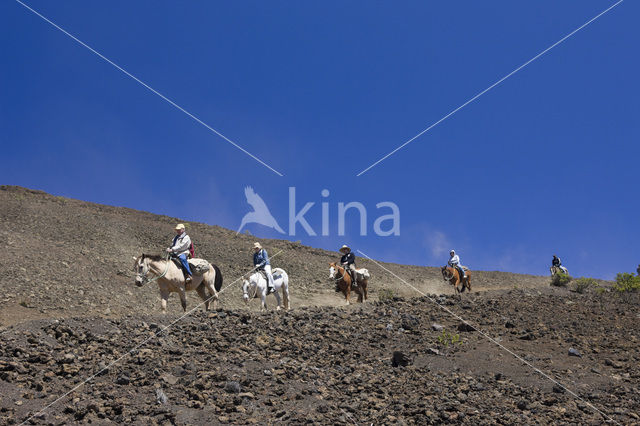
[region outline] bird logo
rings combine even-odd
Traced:
[[[264,200],[254,191],[252,187],[245,187],[245,196],[248,204],[254,209],[243,217],[239,228],[237,234],[248,224],[255,223],[272,228],[283,234],[286,234],[279,225],[276,220],[270,212]]]

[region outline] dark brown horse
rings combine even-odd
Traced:
[[[330,268],[330,278],[336,281],[337,290],[343,292],[348,306],[350,303],[350,294],[352,289],[358,296],[358,302],[363,303],[367,298],[367,290],[369,274],[366,269],[357,269],[357,285],[352,287],[352,279],[349,273],[342,267],[333,262],[329,264]]]
[[[443,279],[449,283],[454,286],[456,293],[464,292],[466,288],[471,292],[471,272],[467,270],[466,273],[466,277],[461,279],[459,271],[455,268],[444,266],[443,265],[442,270]]]

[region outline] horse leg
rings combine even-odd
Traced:
[[[289,299],[289,284],[288,282],[284,282],[283,284],[282,282],[282,297],[284,300],[284,307],[287,311],[292,308],[291,307],[291,299]]]
[[[205,307],[205,311],[209,311],[209,303],[210,303],[209,299],[205,290],[205,286],[203,285],[199,285],[196,289],[197,292],[200,298],[204,301]]]
[[[186,292],[184,287],[180,286],[178,286],[179,293],[181,304],[183,308],[183,311],[187,312],[186,311],[187,306],[186,297]]]
[[[165,289],[161,289],[160,291],[161,297],[161,309],[163,314],[166,314],[167,302],[167,301],[169,297],[169,291]]]
[[[275,289],[274,294],[276,298],[277,304],[276,310],[280,310],[281,308],[281,298],[278,290],[276,290]]]
[[[351,284],[349,283],[347,283],[345,298],[346,298],[346,304],[349,305],[350,305],[350,300]]]
[[[209,302],[213,299],[213,310],[217,309],[217,304],[219,297],[217,292],[214,287],[208,279],[203,280],[203,281],[207,290],[208,290],[209,294],[207,298]]]
[[[267,289],[266,284],[265,286],[261,291],[261,305],[262,309],[266,311],[268,310],[266,300],[267,293],[266,295]]]
[[[369,281],[365,280],[362,285],[362,290],[364,294],[364,301],[366,301],[368,297],[367,286],[368,288],[368,282]]]

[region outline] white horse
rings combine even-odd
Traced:
[[[244,279],[242,288],[244,302],[248,303],[250,299],[260,296],[262,309],[267,310],[266,298],[267,296],[267,279],[259,272],[255,272],[248,278],[250,280]],[[272,273],[275,289],[274,295],[275,295],[277,302],[276,310],[281,310],[281,298],[279,292],[281,289],[284,302],[284,308],[289,311],[290,307],[289,286],[289,279],[287,274],[282,268],[275,268]]]
[[[191,259],[200,263],[205,262],[210,268],[203,274],[193,274],[191,283],[185,287],[185,278],[182,269],[171,260],[166,260],[160,256],[148,255],[144,254],[138,257],[134,257],[134,270],[136,274],[135,284],[140,287],[147,283],[157,281],[160,291],[162,312],[166,313],[167,300],[171,292],[178,292],[184,312],[187,306],[186,297],[186,291],[196,290],[201,299],[205,302],[205,310],[209,310],[209,303],[213,300],[213,308],[217,308],[218,292],[221,288],[223,279],[219,267],[201,259]]]

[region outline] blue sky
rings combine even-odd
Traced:
[[[49,1],[31,0],[26,3],[284,174],[279,177],[12,0],[0,3],[0,39],[3,47],[0,71],[0,183],[29,187],[84,200],[139,209],[236,229],[249,209],[242,190],[249,184],[260,194],[285,230],[288,222],[288,188],[294,186],[299,204],[315,202],[306,219],[320,231],[322,200],[329,203],[331,235],[310,237],[300,227],[295,236],[283,236],[258,224],[247,227],[254,235],[295,240],[333,250],[345,242],[379,260],[424,265],[444,265],[449,248],[457,248],[464,263],[475,269],[547,274],[551,256],[556,252],[574,275],[612,278],[618,271],[634,271],[640,261],[638,180],[640,91],[638,2],[626,1],[362,176],[355,174],[610,6],[611,1],[463,2],[283,2]],[[373,220],[383,213],[374,207],[380,201],[396,202],[401,212],[401,236],[379,237],[372,233]],[[367,207],[369,236],[359,236],[356,214],[347,215],[347,236],[337,236],[337,202],[359,201]]]

